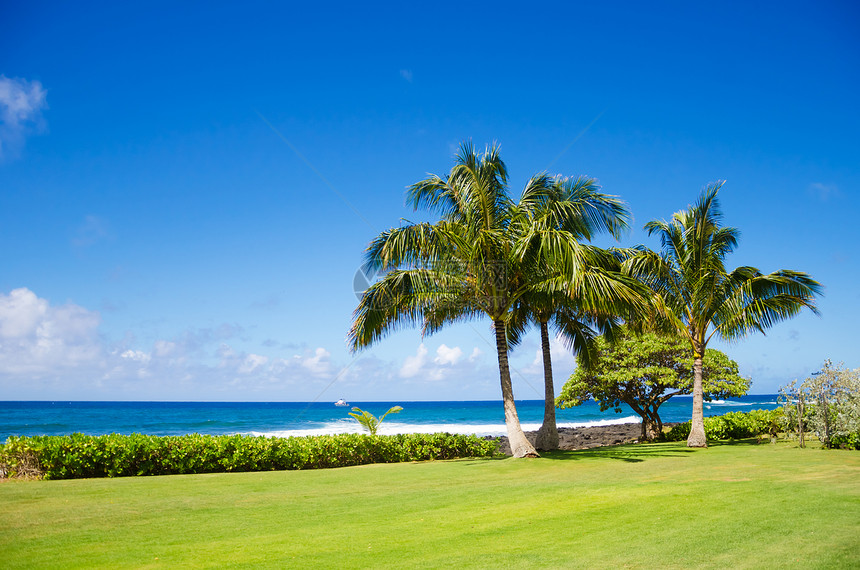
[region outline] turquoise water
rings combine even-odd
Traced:
[[[505,431],[502,401],[372,402],[350,402],[350,407],[337,407],[333,402],[245,403],[153,402],[8,402],[0,402],[0,443],[13,435],[63,435],[77,432],[94,435],[113,433],[142,433],[154,435],[211,434],[241,434],[283,436],[361,432],[359,424],[347,415],[353,405],[378,415],[394,405],[401,405],[405,410],[386,418],[380,430],[382,434],[447,432],[486,435],[503,435]],[[581,406],[557,411],[557,421],[560,428],[618,423],[639,422],[639,417],[625,405],[620,414],[613,411],[601,412],[593,401]],[[747,411],[753,409],[772,409],[778,407],[776,395],[758,395],[705,403],[705,415],[719,415],[731,411]],[[542,400],[517,401],[518,413],[524,430],[538,430],[542,420],[544,405]],[[691,413],[691,397],[676,397],[661,406],[660,415],[664,422],[687,421]]]

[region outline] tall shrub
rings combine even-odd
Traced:
[[[834,365],[828,358],[820,371],[814,373],[800,383],[794,381],[780,390],[785,418],[786,431],[798,437],[801,447],[805,446],[805,432],[814,433],[826,448],[845,447],[860,450],[860,370],[849,370],[841,363]]]

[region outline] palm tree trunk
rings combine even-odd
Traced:
[[[497,351],[499,364],[501,387],[505,416],[505,422],[510,446],[514,457],[540,457],[528,440],[523,432],[519,421],[514,399],[507,354],[507,345],[504,322],[500,320],[495,320],[494,325],[496,335]]]
[[[703,364],[702,350],[695,350],[693,369],[694,375],[693,398],[693,406],[691,424],[691,430],[687,442],[687,447],[707,447],[707,441],[704,428],[703,411],[703,386],[702,382]]]
[[[559,438],[556,421],[555,406],[555,396],[554,391],[548,326],[547,321],[542,320],[540,324],[544,370],[545,396],[545,406],[543,422],[536,436],[535,447],[540,450],[556,450],[559,446]]]

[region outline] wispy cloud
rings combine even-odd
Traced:
[[[75,236],[72,239],[72,244],[76,247],[88,247],[94,245],[102,240],[110,237],[110,233],[107,225],[105,221],[98,217],[93,215],[87,215],[83,223],[77,228]]]
[[[235,325],[224,324],[213,328],[188,330],[172,339],[157,339],[147,348],[134,346],[133,336],[113,345],[100,332],[101,314],[72,303],[55,305],[25,287],[7,293],[0,293],[0,393],[15,399],[35,399],[47,394],[68,398],[85,393],[108,399],[217,399],[219,394],[229,394],[234,398],[237,390],[245,397],[273,398],[287,390],[290,394],[300,392],[299,399],[310,399],[313,394],[322,392],[340,375],[329,351],[323,347],[305,348],[291,357],[281,357],[242,350],[227,344],[243,330]]]
[[[452,347],[442,344],[436,349],[434,357],[430,358],[428,348],[423,343],[418,346],[415,354],[406,357],[398,373],[400,378],[435,382],[451,379],[455,377],[469,377],[474,375],[475,371],[481,364],[480,358],[481,352],[477,348],[473,350],[469,358],[464,358],[464,352],[459,346]]]
[[[131,332],[115,343],[101,333],[101,314],[70,302],[58,306],[24,287],[0,295],[0,393],[11,399],[74,398],[84,394],[93,399],[225,400],[314,400],[331,397],[394,399],[474,398],[475,394],[497,394],[499,373],[494,358],[487,360],[480,348],[445,345],[430,347],[420,344],[411,355],[394,360],[380,359],[370,354],[347,363],[331,353],[327,347],[273,343],[250,346],[239,325],[225,324],[209,328],[189,329],[170,337],[155,338],[142,346]]]
[[[419,345],[419,346],[415,355],[407,356],[399,372],[400,376],[404,378],[410,378],[415,376],[422,370],[426,363],[428,351],[423,343]]]
[[[827,201],[832,198],[838,197],[840,194],[838,187],[834,185],[830,185],[819,182],[816,182],[809,185],[808,192],[822,201]]]
[[[8,78],[4,75],[0,75],[0,161],[8,160],[15,157],[23,146],[27,136],[39,132],[45,128],[42,111],[48,108],[46,100],[47,93],[39,81],[30,81],[18,78]]]
[[[566,379],[576,366],[576,360],[574,354],[565,346],[559,334],[550,339],[550,344],[551,360],[554,376],[559,378]],[[521,370],[522,373],[531,376],[542,377],[543,373],[543,355],[542,350],[539,346],[534,352],[534,357],[528,366],[524,366]]]
[[[407,69],[401,69],[399,72],[401,77],[406,81],[410,83],[412,83],[413,79],[413,73],[411,70]]]

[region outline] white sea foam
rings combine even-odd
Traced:
[[[578,428],[581,427],[594,427],[625,424],[630,423],[641,423],[641,417],[637,416],[625,416],[627,417],[590,421],[586,422],[564,423],[559,423],[558,427]],[[540,425],[538,423],[535,429],[539,429]]]
[[[720,400],[713,400],[709,402],[705,402],[705,406],[710,409],[712,405],[732,407],[743,407],[756,405],[748,402],[739,402]]]
[[[450,423],[428,424],[416,424],[392,422],[385,422],[379,429],[379,435],[389,435],[415,433],[423,433],[427,434],[445,432],[481,436],[503,436],[507,434],[505,423],[491,424],[462,424]],[[350,433],[362,433],[363,429],[355,422],[339,421],[327,424],[319,428],[309,428],[288,430],[252,431],[247,434],[254,436],[279,437],[294,437],[320,435],[328,435]],[[558,424],[559,428],[573,428],[614,425],[628,423],[638,423],[642,420],[637,416],[627,416],[622,418]],[[540,427],[541,423],[521,423],[523,431],[537,431]]]
[[[378,433],[382,435],[389,435],[415,433],[437,433],[441,432],[496,436],[500,436],[506,433],[504,424],[408,424],[392,422],[387,422],[380,426]],[[281,437],[343,434],[348,433],[364,433],[363,428],[355,422],[347,424],[339,423],[333,423],[320,428],[308,429],[278,430],[259,432],[250,432],[250,435],[258,436]]]

